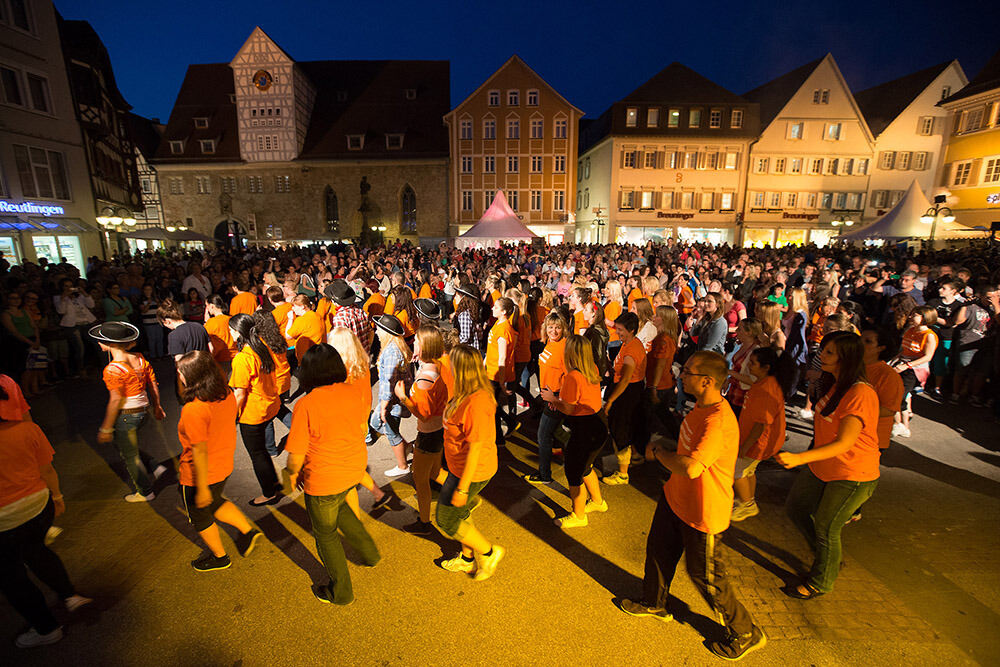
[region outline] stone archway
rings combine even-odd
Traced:
[[[229,248],[241,249],[246,247],[247,230],[241,222],[233,218],[229,218],[219,222],[215,227],[213,235],[215,241],[224,247]]]

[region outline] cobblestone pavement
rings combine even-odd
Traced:
[[[474,516],[486,536],[509,549],[494,579],[479,584],[434,565],[455,553],[456,545],[439,536],[421,540],[398,530],[414,519],[415,500],[409,478],[388,482],[380,473],[394,465],[384,440],[369,450],[373,477],[400,498],[364,520],[384,558],[374,570],[351,566],[357,602],[345,609],[319,605],[308,591],[311,582],[324,580],[301,497],[274,508],[250,509],[244,502],[258,493],[246,453],[238,446],[237,467],[226,490],[268,537],[254,554],[221,573],[197,574],[187,564],[202,548],[179,508],[179,497],[168,474],[153,504],[134,506],[120,500],[128,492],[114,451],[93,441],[105,396],[98,378],[63,385],[33,404],[33,413],[54,444],[69,511],[56,522],[66,531],[54,542],[79,590],[96,598],[94,605],[66,619],[67,637],[59,644],[25,653],[12,648],[10,639],[24,624],[0,599],[0,665],[64,663],[98,665],[451,664],[720,664],[701,644],[718,633],[711,613],[680,568],[672,588],[673,624],[630,618],[617,610],[612,599],[638,595],[646,534],[663,475],[649,465],[633,474],[628,487],[605,487],[610,512],[591,516],[590,527],[563,532],[551,522],[570,506],[560,466],[554,467],[555,484],[535,488],[522,478],[534,471],[534,424],[526,421],[501,454],[501,467]],[[760,515],[733,526],[724,537],[723,558],[740,598],[769,635],[768,647],[747,657],[746,664],[845,664],[930,665],[997,664],[1000,607],[997,518],[1000,514],[1000,440],[985,412],[917,400],[915,419],[912,439],[895,443],[883,459],[882,480],[860,521],[844,528],[845,565],[832,593],[807,602],[788,598],[779,589],[808,565],[810,553],[782,510],[794,473],[766,463],[758,470]],[[146,427],[142,446],[159,459],[176,454],[176,406],[168,399],[168,420]],[[807,446],[804,425],[791,418],[789,449]],[[370,506],[370,495],[361,491],[363,509]]]

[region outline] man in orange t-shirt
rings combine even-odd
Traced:
[[[239,276],[234,283],[234,289],[236,293],[229,305],[229,315],[233,316],[240,313],[251,314],[257,309],[257,300],[256,295],[249,291],[250,287],[248,282],[245,277]]]
[[[271,314],[277,324],[280,331],[283,331],[287,321],[287,315],[291,308],[291,304],[285,301],[284,292],[280,287],[271,286],[267,289],[266,296],[272,307]]]
[[[650,455],[672,472],[658,501],[647,539],[642,601],[621,600],[619,608],[632,615],[671,619],[666,607],[671,582],[682,553],[686,552],[685,564],[691,579],[723,623],[728,635],[727,639],[710,643],[709,649],[719,657],[735,660],[766,643],[765,636],[736,597],[717,553],[718,536],[729,526],[733,495],[734,470],[738,451],[739,428],[733,411],[720,393],[729,371],[723,355],[709,351],[697,351],[687,362],[682,373],[685,390],[697,403],[683,422],[676,453],[654,446]]]

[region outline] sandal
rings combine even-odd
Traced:
[[[250,506],[257,507],[276,504],[281,498],[281,494],[278,494],[257,503],[256,499],[251,499],[248,503]]]
[[[797,599],[808,600],[824,595],[824,593],[812,589],[808,584],[804,582],[800,584],[787,587],[784,592],[789,596]],[[799,591],[799,587],[806,589],[807,593],[803,593]]]

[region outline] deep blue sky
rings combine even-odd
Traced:
[[[424,3],[390,0],[345,3],[316,0],[178,0],[162,3],[139,3],[120,0],[64,0],[56,5],[66,18],[90,20],[109,50],[120,90],[139,114],[166,121],[189,63],[229,62],[257,24],[296,60],[353,59],[446,59],[451,61],[451,104],[456,105],[515,52],[590,119],[674,60],[679,61],[739,94],[831,51],[854,91],[957,57],[970,80],[1000,46],[995,15],[973,11],[973,5],[878,0],[781,3],[719,1],[596,1],[512,0],[504,3],[448,2]]]

